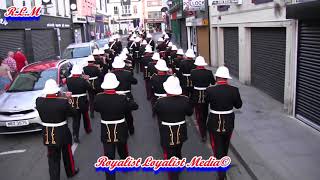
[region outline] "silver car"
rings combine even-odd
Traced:
[[[50,61],[44,61],[31,64],[22,69],[15,79],[12,83],[4,93],[0,95],[0,134],[11,134],[38,131],[42,130],[42,123],[38,113],[35,107],[35,102],[38,97],[43,95],[42,90],[46,81],[51,78],[56,80],[60,85],[62,89],[66,89],[65,81],[62,80],[70,75],[70,70],[72,65],[66,60],[52,60]]]
[[[92,54],[94,50],[94,49],[98,49],[98,45],[94,42],[88,42],[86,43],[70,44],[65,50],[63,54],[62,59],[66,59],[70,61],[73,64],[80,63],[86,60],[85,59],[85,58]]]

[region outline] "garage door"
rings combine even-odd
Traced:
[[[296,94],[296,114],[314,122],[319,125],[320,123],[320,75],[320,23],[312,22],[299,22],[299,33],[298,56],[298,62]]]
[[[226,67],[228,67],[231,74],[236,77],[239,77],[239,41],[238,28],[224,28],[224,63]]]
[[[56,34],[54,30],[52,29],[50,30],[32,30],[31,35],[32,33],[32,42],[34,54],[34,57],[35,61],[45,60],[50,59],[55,59],[57,55],[56,52],[56,44],[55,40],[56,38]]]
[[[251,68],[252,78],[252,85],[263,91],[268,94],[275,99],[281,102],[285,101],[284,100],[284,92],[285,70],[286,42],[286,28],[251,28],[251,56],[252,64]]]
[[[69,29],[60,29],[61,43],[61,53],[63,54],[64,51],[68,45],[72,43],[72,31]]]
[[[1,30],[0,33],[0,41],[1,39],[0,46],[0,56],[4,58],[7,56],[8,51],[14,51],[18,48],[22,48],[23,51],[24,49],[24,37],[25,35],[24,30]]]

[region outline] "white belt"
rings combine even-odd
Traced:
[[[233,110],[225,111],[219,111],[211,110],[210,108],[210,113],[217,114],[229,114],[233,113]]]
[[[120,120],[110,121],[101,120],[101,123],[106,125],[111,124],[119,124],[125,122],[125,119],[124,118]]]
[[[117,94],[125,94],[131,92],[130,90],[125,90],[127,91],[116,91]]]
[[[144,66],[145,69],[149,68],[147,67],[149,66]]]
[[[85,93],[83,94],[76,94],[70,96],[72,97],[82,97],[88,95]]]
[[[97,77],[93,77],[89,78],[89,80],[94,80],[99,78]]]
[[[181,69],[179,68],[174,68],[178,71]]]
[[[205,87],[194,87],[195,90],[199,90],[202,91],[208,89]]]
[[[43,121],[42,125],[46,127],[59,127],[67,124],[67,121],[62,121],[64,122],[56,123],[44,123]]]
[[[174,126],[181,125],[185,123],[185,121],[184,121],[173,123],[166,122],[162,121],[161,124],[163,125],[170,126]]]
[[[191,74],[181,74],[186,77],[187,77],[191,76]]]
[[[154,93],[155,96],[160,97],[166,97],[168,95],[166,94],[162,94]]]

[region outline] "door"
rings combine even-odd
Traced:
[[[0,56],[4,58],[8,56],[7,55],[8,51],[14,51],[18,49],[16,48],[22,48],[20,49],[24,50],[24,43],[25,35],[24,30],[0,30],[0,41],[1,39],[0,48]]]
[[[229,28],[224,28],[224,33],[223,31],[224,37],[224,62],[225,66],[229,68],[230,74],[238,78],[239,76],[239,35],[238,28],[236,27],[227,27]]]
[[[298,54],[297,76],[296,93],[296,113],[298,118],[302,117],[320,125],[320,76],[320,23],[315,21],[311,22],[307,22],[299,21],[299,31]]]
[[[54,30],[53,29],[49,29],[47,30],[32,30],[31,33],[32,37],[32,41],[34,56],[35,61],[40,61],[50,59],[56,59],[57,55],[58,56],[56,53],[57,42],[56,39],[56,34]]]
[[[272,97],[277,100],[283,103],[284,99],[285,68],[286,50],[286,28],[252,28],[251,31],[251,71],[252,85],[256,87]]]

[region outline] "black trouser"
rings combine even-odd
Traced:
[[[208,115],[208,104],[204,103],[199,103],[195,104],[195,113],[196,119],[199,129],[201,137],[204,138],[206,137],[206,122]]]
[[[48,151],[47,157],[48,155],[49,172],[50,176],[50,180],[60,180],[60,167],[61,153],[62,153],[65,170],[68,177],[72,177],[75,173],[75,169],[73,156],[71,148],[71,144],[67,144],[65,145],[49,146],[47,147]]]
[[[106,156],[110,159],[115,159],[115,149],[117,148],[118,153],[120,157],[120,159],[126,159],[128,156],[128,150],[127,145],[126,143],[122,143],[118,142],[119,143],[103,143],[104,151],[104,155]],[[107,173],[106,171],[106,180],[115,180],[116,178],[116,174],[114,173],[115,174]]]
[[[182,159],[181,151],[182,149],[182,145],[184,144],[182,144],[172,147],[163,147],[164,155],[164,159],[169,159],[174,156],[180,159]],[[171,180],[178,180],[179,178],[179,172],[169,172],[168,175],[168,179]]]
[[[85,110],[77,109],[77,112],[75,118],[74,116],[73,125],[73,135],[79,137],[79,131],[80,127],[81,115],[83,118],[83,122],[86,133],[90,133],[92,131],[91,126],[91,124],[89,114],[87,110]]]
[[[210,140],[214,156],[218,159],[220,159],[228,155],[228,151],[232,132],[227,132],[223,133],[219,132],[210,132]],[[225,178],[226,174],[226,172],[218,172],[218,175],[219,179],[223,180]]]
[[[89,105],[90,113],[94,113],[94,102],[95,94],[96,93],[92,92],[87,93],[89,94]]]

